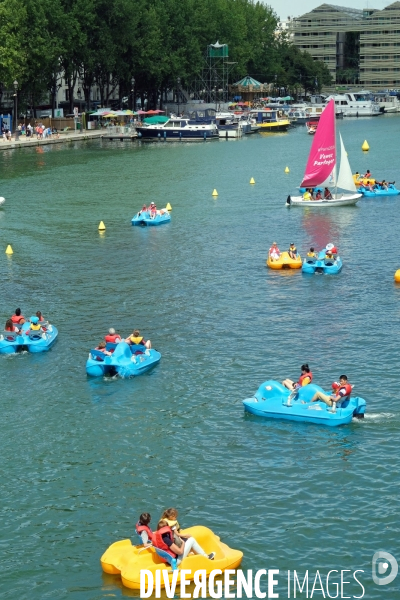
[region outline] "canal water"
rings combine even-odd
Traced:
[[[207,525],[229,545],[244,551],[243,569],[280,569],[279,597],[287,597],[285,574],[288,569],[325,578],[330,569],[365,570],[358,574],[369,599],[400,598],[398,583],[378,587],[371,579],[371,556],[380,549],[399,557],[399,346],[400,288],[393,283],[393,273],[399,266],[399,198],[365,199],[355,207],[315,210],[284,207],[287,196],[300,182],[312,140],[301,127],[284,134],[264,134],[236,140],[194,144],[143,144],[101,141],[2,152],[0,193],[7,201],[0,213],[1,318],[4,323],[18,305],[27,317],[39,310],[59,328],[59,339],[49,354],[0,356],[0,378],[2,394],[0,519],[2,568],[0,598],[26,600],[59,599],[88,600],[135,595],[112,577],[102,575],[99,558],[111,542],[128,537],[135,541],[134,526],[140,512],[149,511],[155,524],[163,508],[177,505],[181,526]],[[309,362],[315,381],[326,389],[344,372],[367,403],[366,420],[332,430],[305,424],[264,420],[244,414],[242,403],[267,379],[297,378],[302,362]],[[345,121],[338,123],[354,171],[370,170],[380,178],[400,181],[399,115]],[[88,354],[111,326],[126,336],[137,327],[162,354],[161,363],[151,372],[135,379],[88,379],[84,370]],[[274,240],[283,251],[293,240],[303,255],[312,243],[319,248],[332,241],[338,246],[344,266],[340,276],[304,276],[298,271],[273,272],[266,269],[267,250]],[[129,221],[140,206],[153,200],[161,207],[172,203],[172,223],[158,228],[133,228]],[[360,596],[361,588],[353,582],[344,588],[348,596]],[[371,148],[367,155],[360,150],[365,137]],[[106,234],[97,233],[100,220],[105,221]],[[15,250],[11,258],[4,254],[7,243]]]

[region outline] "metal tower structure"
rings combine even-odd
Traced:
[[[204,67],[195,84],[195,92],[198,97],[203,99],[207,103],[214,103],[216,104],[228,101],[229,95],[228,84],[229,74],[233,67],[237,63],[229,61],[229,52],[227,44],[220,44],[218,41],[214,44],[208,45],[206,54]]]

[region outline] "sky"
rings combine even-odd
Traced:
[[[324,0],[303,0],[300,2],[297,0],[263,0],[267,5],[271,6],[278,15],[281,20],[286,20],[288,16],[292,16],[296,17],[308,12],[323,3],[345,6],[358,9],[369,8],[375,8],[381,10],[386,6],[394,2],[395,0],[390,1],[386,0],[350,0],[346,1],[340,0]]]

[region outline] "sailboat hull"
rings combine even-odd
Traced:
[[[304,200],[302,196],[289,196],[285,205],[289,207],[294,206],[306,206],[310,208],[332,207],[337,206],[345,206],[354,205],[362,198],[362,194],[357,193],[349,194],[342,194],[333,194],[332,200],[327,200],[323,199],[319,200]]]

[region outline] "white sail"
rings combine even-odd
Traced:
[[[340,164],[339,173],[337,181],[337,187],[349,191],[356,192],[357,190],[353,177],[350,165],[348,159],[346,151],[342,139],[341,134],[339,134],[340,138],[341,150],[341,157]]]
[[[335,187],[336,185],[337,174],[336,171],[336,164],[335,166],[328,178],[324,181],[317,187],[329,187],[327,188]]]

